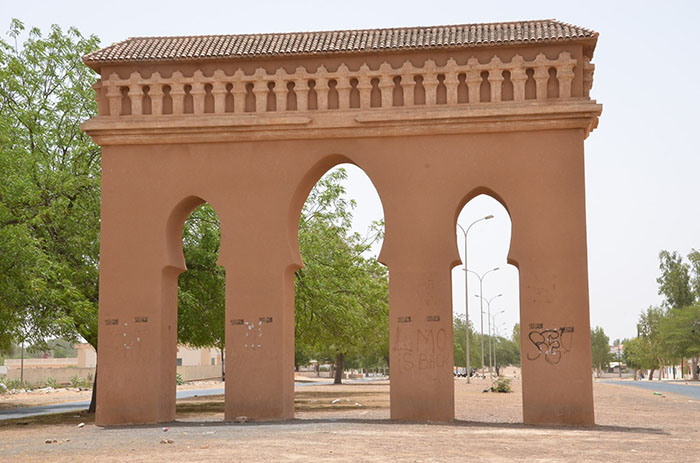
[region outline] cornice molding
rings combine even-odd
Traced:
[[[284,113],[265,115],[253,114],[201,114],[194,118],[190,115],[140,116],[123,117],[99,116],[85,122],[81,127],[100,145],[170,144],[177,143],[209,143],[264,140],[278,140],[367,137],[476,133],[513,132],[529,130],[582,129],[587,136],[596,126],[603,107],[592,100],[582,98],[563,101],[538,100],[519,102],[488,103],[448,107],[439,106],[361,110],[343,110],[308,111],[303,115]]]

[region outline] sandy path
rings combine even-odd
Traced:
[[[638,462],[660,457],[667,461],[700,461],[700,402],[674,395],[660,396],[636,388],[600,383],[594,383],[597,427],[589,428],[530,427],[519,423],[522,418],[519,383],[514,382],[514,394],[482,393],[484,379],[467,385],[465,380],[456,381],[456,422],[449,424],[399,424],[388,421],[388,385],[307,386],[297,394],[297,420],[285,423],[223,424],[221,398],[200,398],[178,404],[178,422],[169,424],[167,433],[159,426],[100,428],[89,423],[86,416],[61,417],[62,424],[0,425],[0,454],[2,461],[36,462],[41,461],[170,461],[174,462],[253,461],[455,461],[500,462],[504,461],[551,462],[566,460],[591,461]],[[78,421],[88,421],[84,428],[76,428]],[[171,439],[173,443],[160,444],[161,439]],[[55,439],[57,443],[45,444],[45,439]]]

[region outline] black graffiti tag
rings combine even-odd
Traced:
[[[533,330],[528,333],[528,338],[537,349],[536,355],[532,356],[528,352],[527,356],[528,360],[535,360],[544,355],[545,360],[550,364],[555,365],[559,363],[563,352],[569,352],[571,346],[564,343],[565,334],[574,332],[573,327],[562,327],[558,329],[542,329],[542,325],[538,325],[538,329]]]

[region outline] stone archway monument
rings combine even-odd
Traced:
[[[181,239],[184,220],[195,207],[208,201],[220,216],[222,241],[219,263],[226,268],[226,420],[243,414],[256,420],[293,418],[294,272],[302,266],[296,239],[301,208],[312,187],[329,168],[348,161],[363,169],[375,185],[385,211],[386,235],[379,259],[390,269],[391,418],[398,420],[451,421],[454,417],[451,269],[460,262],[455,233],[458,212],[472,197],[486,192],[501,202],[512,217],[512,240],[509,259],[520,271],[524,422],[533,424],[594,424],[590,353],[584,179],[584,139],[596,126],[602,107],[589,97],[597,33],[553,20],[491,24],[325,32],[216,36],[131,38],[88,55],[83,60],[102,76],[95,86],[100,113],[83,127],[103,149],[99,331],[98,424],[150,423],[174,420],[177,328],[177,279],[185,269]]]

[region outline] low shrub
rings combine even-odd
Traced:
[[[70,380],[70,383],[71,387],[76,388],[89,388],[93,385],[92,384],[90,380],[86,378],[81,378],[76,374],[77,375],[72,376]]]
[[[491,385],[491,391],[493,392],[508,393],[512,392],[511,385],[511,380],[507,378],[499,378]]]
[[[44,382],[44,384],[46,387],[57,388],[58,386],[56,379],[52,377],[48,377]]]
[[[6,376],[2,376],[4,377],[0,377],[0,381],[8,390],[13,389],[32,389],[28,382],[23,382],[19,379],[12,379]]]
[[[176,376],[176,384],[179,385],[183,385],[185,382],[182,377],[180,373],[177,373]]]

